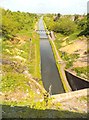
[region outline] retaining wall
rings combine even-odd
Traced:
[[[89,89],[84,89],[82,90],[74,91],[67,93],[60,94],[54,95],[53,95],[50,97],[54,100],[51,101],[56,102],[60,102],[64,101],[75,98],[75,97],[78,98],[83,96],[87,97],[85,96],[89,96]]]
[[[66,70],[65,69],[65,73],[68,81],[73,91],[82,89],[87,88],[89,88],[89,84],[88,80],[81,78],[77,76]]]

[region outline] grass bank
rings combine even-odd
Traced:
[[[31,77],[32,78],[42,86],[43,86],[42,83],[40,69],[40,49],[39,38],[38,34],[33,31],[32,30],[29,34],[25,32],[20,34],[19,33],[17,38],[16,36],[13,40],[14,41],[8,40],[2,41],[2,72],[3,76],[2,77],[2,83],[1,81],[2,90],[1,90],[3,94],[4,98],[3,100],[3,104],[8,105],[6,104],[13,105],[27,105],[27,104],[31,105],[33,100],[33,102],[37,100],[37,101],[42,98],[42,94],[40,93],[38,87],[31,83],[29,85],[29,78],[25,77],[27,76],[22,73],[27,70]],[[31,37],[31,42],[30,40]]]

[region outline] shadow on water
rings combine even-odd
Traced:
[[[40,19],[39,23],[39,27],[40,33],[39,31],[40,37],[40,43],[41,59],[41,69],[42,79],[45,89],[51,93],[49,94],[55,94],[64,93],[64,90],[60,77],[56,64],[54,56],[52,50],[51,46],[49,42],[48,37],[46,34],[45,29],[44,31],[44,27],[42,19]],[[43,30],[44,32],[42,32]]]
[[[20,120],[20,118],[23,118],[25,120],[29,118],[87,118],[87,114],[83,113],[73,112],[68,111],[64,111],[60,110],[61,111],[50,109],[43,110],[33,109],[29,107],[23,106],[24,107],[18,106],[11,107],[8,105],[3,105],[2,108],[2,116],[3,120],[6,118],[9,120],[11,119],[9,118],[13,118],[13,120],[15,120],[19,119]]]

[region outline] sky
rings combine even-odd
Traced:
[[[83,14],[85,13],[86,15],[87,11],[87,4],[88,0],[0,0],[0,7],[2,7],[6,9],[9,9],[13,11],[21,11],[33,13],[54,13],[69,14]]]

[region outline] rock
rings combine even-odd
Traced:
[[[78,108],[76,107],[74,107],[73,110],[78,111]]]

